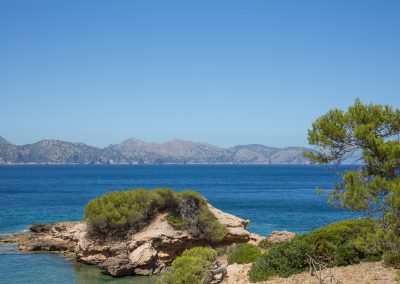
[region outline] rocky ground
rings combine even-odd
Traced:
[[[341,267],[334,267],[329,270],[334,275],[335,279],[339,280],[341,284],[391,284],[400,283],[394,280],[395,278],[396,270],[393,268],[388,268],[383,266],[382,262],[369,262]],[[227,275],[222,283],[225,284],[250,284],[247,275],[251,267],[251,264],[246,264],[242,265],[238,264],[227,265]],[[288,278],[275,278],[268,281],[258,282],[261,284],[320,284],[316,277],[311,276],[309,272],[305,272],[300,274],[294,275]],[[328,275],[328,272],[323,272],[323,275]]]
[[[400,283],[400,282],[395,281],[396,271],[394,268],[384,266],[382,262],[368,262],[341,267],[334,267],[326,271],[322,271],[322,278],[332,275],[342,284],[391,284]],[[222,264],[226,266],[226,275],[222,283],[225,284],[250,284],[247,276],[252,264],[227,264],[226,256],[223,256],[219,259]],[[307,271],[287,278],[280,278],[278,277],[267,281],[259,282],[261,284],[320,284],[317,278],[313,276]],[[274,231],[271,235],[267,236],[268,240],[274,243],[278,243],[289,240],[295,237],[295,234],[287,231]]]

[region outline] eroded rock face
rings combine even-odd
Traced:
[[[248,242],[254,238],[246,229],[247,222],[235,216],[223,212],[209,205],[211,212],[218,218],[219,222],[227,227],[229,231],[228,235],[219,243],[211,243],[207,240],[194,237],[186,231],[176,230],[167,223],[167,213],[159,214],[149,225],[139,232],[121,239],[106,238],[101,240],[90,237],[87,233],[87,225],[83,222],[64,222],[52,224],[37,224],[30,227],[31,233],[15,235],[5,238],[0,238],[0,242],[9,242],[18,244],[20,250],[37,251],[57,251],[61,253],[75,256],[78,261],[88,264],[97,265],[103,273],[118,277],[129,275],[147,275],[158,274],[165,270],[177,256],[181,254],[184,250],[195,246],[204,245],[218,246],[227,245],[238,242]],[[212,272],[212,283],[218,283],[219,279],[224,277],[226,270],[221,267],[216,267]]]
[[[228,228],[229,232],[227,236],[225,237],[224,241],[229,243],[240,242],[244,242],[242,241],[248,242],[250,239],[250,233],[246,229],[248,222],[240,218],[230,214],[224,212],[216,208],[209,204],[207,204],[209,209],[216,217],[220,223]]]
[[[118,255],[116,256],[107,258],[106,260],[100,263],[99,264],[100,271],[105,274],[107,274],[111,275],[115,277],[120,277],[124,276],[133,275],[134,273],[134,266],[132,265],[127,257],[123,255]]]

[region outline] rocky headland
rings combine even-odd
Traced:
[[[230,245],[234,243],[251,242],[257,242],[261,240],[260,236],[249,233],[246,229],[247,222],[244,220],[215,208],[207,203],[208,208],[217,219],[219,223],[224,225],[228,230],[226,236],[218,242],[212,242],[204,238],[195,237],[187,231],[174,229],[167,220],[168,213],[161,213],[156,216],[151,223],[135,234],[129,234],[124,237],[115,237],[99,238],[91,237],[88,231],[88,224],[84,222],[63,222],[51,224],[36,224],[29,227],[29,233],[18,234],[0,238],[0,242],[16,243],[21,251],[47,251],[58,252],[67,257],[71,257],[82,263],[98,266],[102,273],[118,277],[130,275],[149,275],[161,273],[170,265],[172,261],[186,249],[198,246],[207,246],[218,247]],[[217,263],[216,271],[225,272],[226,268]]]

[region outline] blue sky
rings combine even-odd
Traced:
[[[221,146],[231,146],[237,144],[259,143],[274,146],[307,145],[306,132],[313,120],[333,107],[345,108],[358,97],[365,101],[400,106],[400,1],[234,1],[82,1],[0,0],[0,135],[17,144],[31,143],[40,139],[53,138],[102,146],[119,142],[131,136],[149,141],[162,142],[175,138],[207,142]]]

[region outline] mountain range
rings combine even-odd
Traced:
[[[206,143],[200,143],[176,139],[163,143],[151,143],[132,138],[126,140],[118,144],[110,145],[104,148],[100,148],[81,143],[76,143],[50,139],[37,142],[32,144],[20,145],[15,145],[0,136],[0,164],[25,164],[29,163],[36,164],[308,164],[309,162],[302,154],[303,150],[313,151],[302,147],[291,147],[283,148],[269,147],[257,144],[244,145],[240,145],[228,148],[219,147]]]

